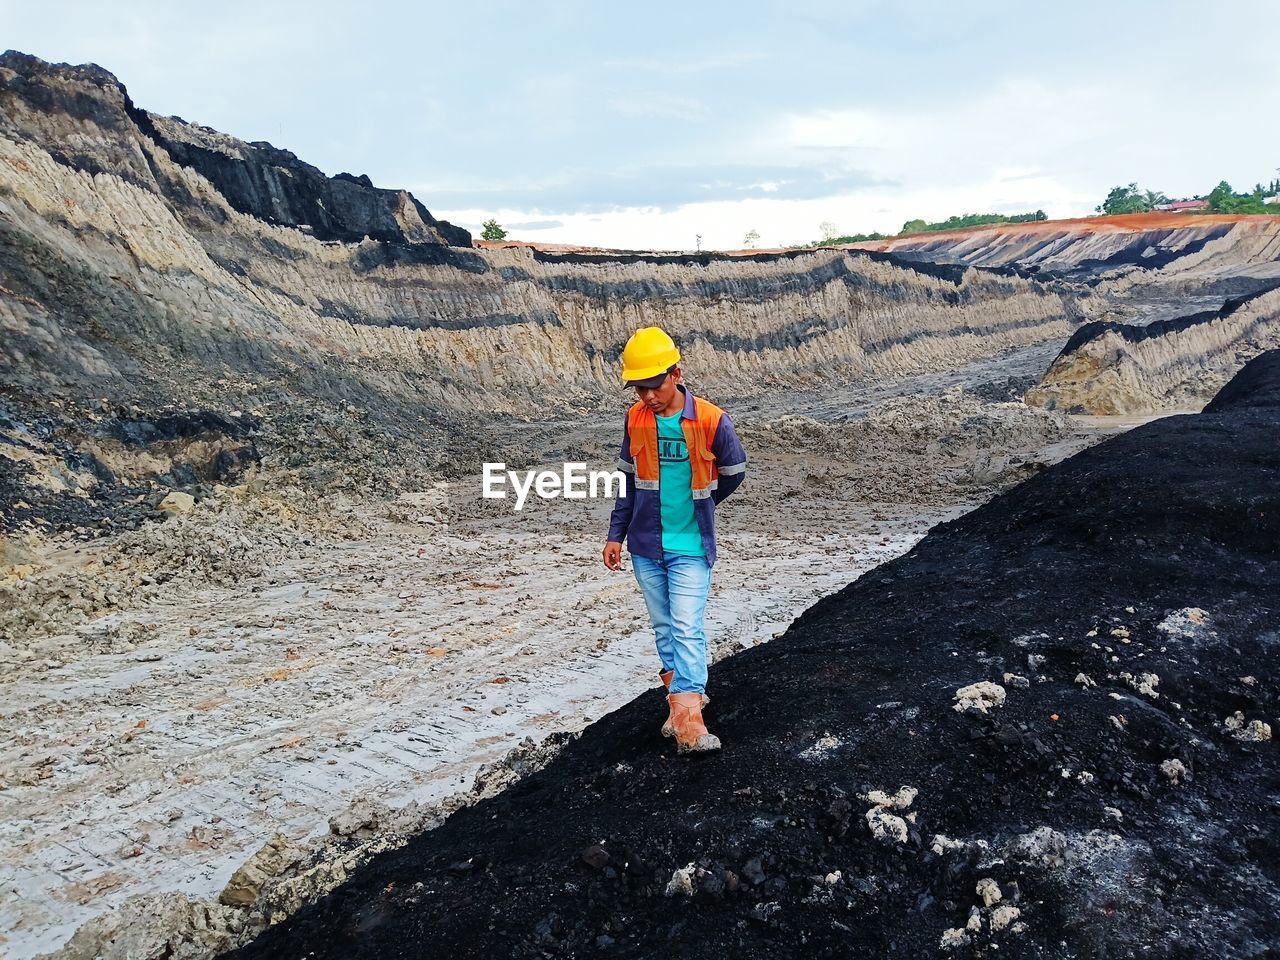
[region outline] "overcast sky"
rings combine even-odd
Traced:
[[[813,240],[828,221],[844,232],[896,232],[907,218],[1043,209],[1052,217],[1088,214],[1112,185],[1134,180],[1175,197],[1206,193],[1222,178],[1240,189],[1276,176],[1280,161],[1280,63],[1275,44],[1252,40],[1280,36],[1280,9],[1273,0],[1190,2],[829,2],[823,3],[601,2],[241,2],[0,0],[0,43],[52,61],[95,62],[117,74],[139,106],[284,147],[327,172],[367,173],[378,186],[408,187],[435,215],[472,228],[493,215],[520,239],[646,248],[693,248],[737,248],[752,228],[768,247]]]

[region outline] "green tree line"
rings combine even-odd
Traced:
[[[1235,193],[1228,181],[1221,181],[1208,195],[1209,209],[1216,212],[1249,214],[1258,213],[1280,213],[1280,206],[1265,203],[1265,198],[1280,195],[1280,181],[1273,181],[1269,189],[1264,189],[1261,183],[1257,184],[1251,193]]]
[[[1266,185],[1259,183],[1249,192],[1236,192],[1227,181],[1222,181],[1205,196],[1194,198],[1206,200],[1210,212],[1246,214],[1280,214],[1280,204],[1267,204],[1265,199],[1280,195],[1280,177]],[[976,226],[1047,220],[1043,209],[1029,213],[1009,215],[997,214],[965,214],[934,222],[915,219],[907,221],[896,236],[957,229]],[[1125,185],[1114,186],[1101,204],[1096,208],[1097,212],[1109,215],[1148,212],[1157,206],[1170,202],[1168,196],[1160,191],[1141,188],[1135,181]],[[876,232],[841,235],[828,224],[823,224],[823,238],[803,244],[792,245],[787,249],[804,249],[888,239],[892,236]]]
[[[1205,196],[1199,196],[1194,199],[1207,201],[1209,211],[1224,213],[1278,213],[1277,205],[1264,203],[1267,198],[1280,195],[1280,177],[1266,186],[1258,182],[1251,192],[1237,193],[1226,180],[1222,181]],[[1164,192],[1141,189],[1135,181],[1125,186],[1114,186],[1101,204],[1096,208],[1097,212],[1110,215],[1147,212],[1169,201]]]
[[[994,214],[968,214],[950,217],[944,221],[930,223],[917,219],[906,222],[899,235],[916,233],[943,231],[992,224],[1043,221],[1048,219],[1044,211],[1039,209],[1034,212],[1010,215]]]
[[[982,225],[1039,221],[1048,220],[1047,215],[1042,209],[1032,212],[1009,215],[991,213],[954,215],[943,221],[927,222],[922,219],[908,220],[896,236],[950,230]],[[793,245],[787,249],[804,249],[888,239],[892,236],[877,232],[832,236],[836,231],[824,231],[824,238],[805,244]]]

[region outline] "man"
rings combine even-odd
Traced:
[[[702,717],[707,669],[707,646],[703,622],[716,554],[714,510],[745,478],[746,456],[728,415],[719,407],[697,396],[681,383],[680,354],[671,337],[658,327],[645,327],[629,338],[622,355],[622,378],[639,398],[628,410],[618,464],[625,477],[612,514],[603,560],[608,570],[621,570],[621,542],[628,537],[634,572],[647,604],[662,668],[659,674],[668,691],[669,715],[661,733],[675,737],[679,753],[719,750],[720,740],[708,732]]]

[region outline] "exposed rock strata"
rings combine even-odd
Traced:
[[[1045,278],[1087,282],[1103,294],[1122,294],[1134,286],[1189,290],[1211,284],[1221,285],[1224,295],[1254,292],[1256,284],[1280,277],[1280,216],[1192,215],[1156,213],[1001,225],[962,231],[917,234],[854,246],[890,252],[904,259],[975,266],[1006,267]]]
[[[96,65],[50,65],[34,57],[10,51],[0,56],[0,129],[7,138],[39,142],[58,163],[91,174],[109,174],[146,191],[161,194],[176,207],[199,200],[157,163],[157,146],[173,161],[196,171],[236,210],[276,224],[301,228],[322,240],[360,241],[364,236],[395,242],[471,244],[469,232],[436,219],[406,191],[375,189],[368,177],[343,174],[330,178],[287,151],[262,142],[248,143],[175,117],[165,118],[137,109],[114,76]]]
[[[899,258],[956,266],[977,265],[1006,269],[1023,276],[1035,276],[1053,288],[1073,289],[1084,314],[1098,319],[1077,330],[1038,387],[1027,393],[1028,402],[1092,414],[1142,414],[1182,408],[1198,409],[1251,358],[1280,343],[1278,300],[1268,294],[1280,286],[1280,217],[1261,216],[1146,214],[1006,225],[973,230],[915,235],[862,245]]]
[[[369,493],[418,466],[436,473],[471,474],[500,451],[476,411],[531,416],[621,403],[616,358],[629,333],[642,324],[661,323],[680,339],[694,388],[724,398],[775,387],[818,386],[948,369],[1007,350],[1066,338],[1081,319],[1072,296],[1006,271],[907,263],[894,255],[832,250],[741,256],[552,252],[523,247],[479,250],[403,192],[378,190],[356,177],[327,178],[287,152],[139,110],[111,74],[95,66],[68,67],[9,52],[0,59],[0,375],[10,427],[0,439],[0,483],[30,504],[31,477],[16,464],[21,434],[42,430],[41,443],[55,455],[43,473],[86,474],[124,421],[200,413],[251,416],[256,424],[252,448],[233,432],[207,433],[203,451],[134,446],[136,465],[111,457],[112,480],[184,486],[173,457],[232,482],[257,461],[279,465],[285,450],[312,443],[313,462],[288,464],[347,478],[373,473],[358,489]],[[72,504],[40,503],[42,513],[120,520],[95,503],[112,482],[100,470]],[[5,507],[3,524],[11,529],[18,519]],[[371,454],[386,470],[369,471]]]
[[[3,200],[4,325],[15,351],[6,374],[31,387],[72,385],[119,392],[125,377],[172,386],[173,362],[193,374],[292,378],[295,391],[333,389],[340,369],[376,391],[519,410],[527,383],[551,378],[584,396],[615,388],[614,353],[637,323],[664,322],[687,340],[690,366],[702,366],[706,383],[739,383],[738,376],[884,375],[954,363],[959,359],[1064,333],[1074,316],[1068,304],[1024,281],[974,272],[947,280],[840,251],[746,258],[557,256],[526,249],[481,250],[438,243],[461,237],[432,220],[415,200],[342,177],[327,180],[288,153],[138,111],[111,76],[98,68],[54,67],[10,53],[0,63],[0,196]],[[346,189],[364,191],[358,200],[343,201]]]
[[[1026,392],[1027,403],[1070,412],[1104,415],[1142,414],[1171,409],[1199,409],[1251,358],[1268,349],[1280,348],[1280,283],[1276,290],[1228,301],[1220,308],[1144,325],[1097,321],[1082,326],[1069,340],[1039,384]]]

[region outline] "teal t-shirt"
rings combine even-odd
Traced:
[[[671,416],[656,415],[659,453],[659,485],[662,532],[662,546],[664,551],[684,555],[705,556],[700,530],[696,520],[691,489],[691,469],[687,445],[681,425],[681,411]]]

